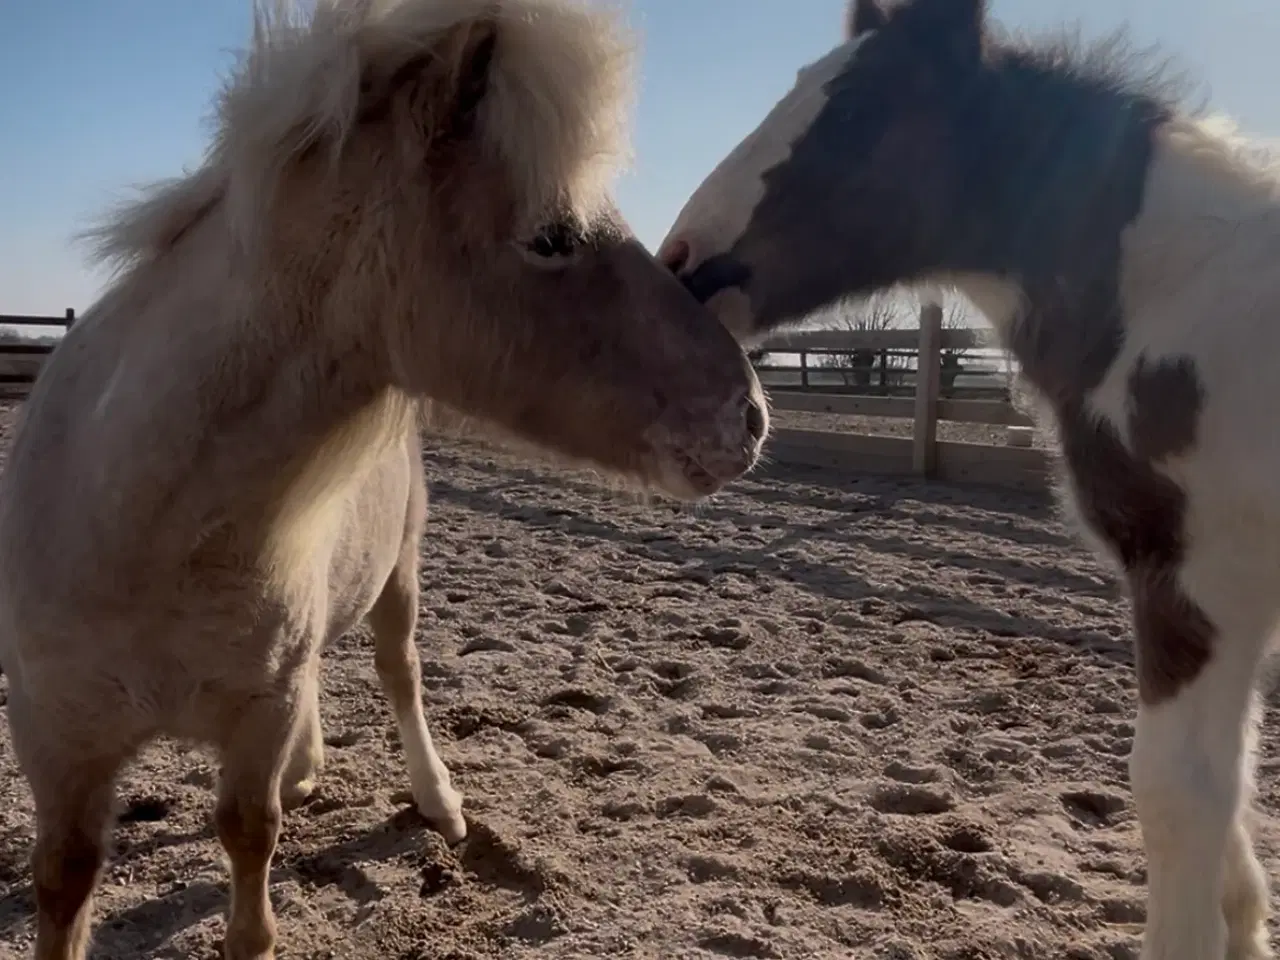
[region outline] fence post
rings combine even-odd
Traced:
[[[809,390],[809,372],[807,364],[807,353],[803,350],[799,352],[800,362],[801,389],[805,390]]]
[[[927,302],[922,305],[919,320],[919,338],[915,395],[913,439],[913,471],[919,475],[928,476],[933,474],[936,464],[936,440],[937,406],[940,390],[941,338],[943,313],[941,303]]]
[[[65,309],[65,316],[64,321],[66,330],[70,330],[74,324],[75,320],[75,309],[70,307]]]

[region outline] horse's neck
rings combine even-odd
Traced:
[[[41,472],[40,459],[78,480],[62,485],[53,507],[69,519],[58,527],[65,535],[78,536],[72,515],[96,534],[79,545],[92,552],[83,559],[93,567],[107,562],[155,568],[184,563],[198,545],[214,534],[246,549],[291,536],[281,527],[317,520],[315,508],[339,499],[374,453],[403,438],[410,423],[407,399],[380,381],[372,358],[352,344],[337,348],[315,334],[304,318],[243,314],[222,293],[199,282],[139,292],[140,277],[107,296],[85,320],[50,386],[58,395],[39,398],[25,433],[29,449],[23,465],[29,483]]]
[[[1249,284],[1276,285],[1275,263],[1280,254],[1280,166],[1270,170],[1241,156],[1241,148],[1199,122],[1178,119],[1159,133],[1151,162],[1142,211],[1125,240],[1123,290],[1126,306],[1133,314],[1153,313],[1170,300],[1177,300],[1195,285],[1239,288]]]
[[[1159,323],[1169,304],[1197,288],[1254,285],[1260,298],[1268,291],[1280,298],[1280,273],[1272,267],[1280,253],[1280,166],[1274,172],[1242,160],[1236,147],[1196,121],[1178,119],[1156,130],[1151,157],[1144,170],[1140,210],[1124,224],[1120,235],[1119,290],[1128,325]],[[1109,262],[1091,246],[1067,247],[1063,261],[1053,260],[1057,248],[1048,242],[1039,261],[1022,266],[1018,261],[1021,244],[1014,245],[1002,270],[944,271],[938,279],[954,282],[1001,333],[1008,334],[1013,324],[1028,310],[1056,317],[1058,322],[1078,323],[1084,320],[1072,306],[1073,299],[1090,300],[1097,282],[1108,283]],[[1055,302],[1049,306],[1036,302],[1037,286],[1046,287]],[[1050,231],[1051,224],[1036,221],[1026,228],[1041,234]],[[1064,194],[1058,202],[1086,202]],[[1030,288],[1016,281],[1031,278]],[[1103,271],[1099,277],[1089,272],[1094,267]]]

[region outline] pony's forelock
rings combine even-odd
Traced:
[[[616,10],[586,6],[582,0],[253,0],[253,36],[215,100],[213,140],[201,168],[189,175],[153,186],[137,201],[112,212],[101,225],[84,233],[98,259],[123,269],[161,253],[220,203],[233,241],[242,248],[253,245],[265,227],[277,185],[288,164],[306,150],[320,146],[336,159],[354,134],[361,106],[362,81],[370,72],[389,77],[414,58],[437,48],[447,34],[471,21],[491,21],[497,29],[497,41],[486,94],[479,108],[477,134],[507,168],[519,216],[530,224],[554,210],[593,220],[606,204],[614,176],[629,157],[630,106],[633,89],[633,43]],[[405,137],[431,138],[432,131],[420,128],[402,131]]]

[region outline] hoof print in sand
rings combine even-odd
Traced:
[[[493,705],[475,706],[468,704],[461,704],[448,710],[435,725],[444,729],[456,740],[464,740],[487,728],[494,728],[508,732],[516,732],[527,720],[527,713],[511,707]]]
[[[419,897],[425,899],[435,896],[444,891],[461,883],[461,879],[456,871],[441,863],[432,863],[422,869],[421,873],[422,881],[418,893]]]
[[[667,797],[657,804],[655,811],[660,818],[680,817],[700,818],[709,816],[717,811],[718,805],[714,799],[706,794],[696,793]]]
[[[759,960],[771,960],[784,956],[769,941],[759,936],[732,932],[709,932],[701,935],[696,942],[701,948],[715,954],[733,958],[759,958]]]
[[[984,900],[1001,907],[1012,907],[1023,898],[1018,890],[1003,874],[1002,865],[991,858],[956,852],[923,833],[898,831],[881,837],[876,843],[876,851],[883,860],[899,874],[901,883],[908,886],[923,883],[934,883],[946,890],[955,900]]]
[[[1118,795],[1096,790],[1068,791],[1061,795],[1060,799],[1064,808],[1076,824],[1092,827],[1110,826],[1127,805],[1125,798]]]
[[[558,708],[566,708],[572,711],[581,711],[599,715],[607,713],[613,705],[612,697],[582,688],[572,687],[555,692],[542,700],[542,706],[552,711]]]
[[[787,889],[804,891],[823,907],[853,906],[863,909],[877,909],[887,904],[892,898],[881,878],[869,872],[840,876],[828,875],[805,871],[787,873],[777,879],[778,885]]]
[[[889,814],[914,815],[912,816],[944,814],[954,808],[954,799],[941,789],[912,784],[894,782],[878,786],[870,795],[870,804],[877,812]]]
[[[130,800],[117,818],[120,824],[160,822],[168,817],[176,803],[174,799],[166,797],[151,796]]]
[[[942,844],[949,849],[959,853],[976,854],[990,852],[993,848],[993,844],[980,827],[972,825],[961,825],[944,834],[941,839]]]
[[[717,626],[704,627],[698,631],[697,639],[708,646],[738,651],[744,650],[751,645],[752,640],[749,634],[740,626]]]

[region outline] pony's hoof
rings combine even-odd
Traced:
[[[286,811],[294,810],[303,805],[311,796],[316,788],[315,780],[310,777],[293,784],[282,784],[280,791],[281,807]]]
[[[448,845],[452,847],[460,843],[466,838],[468,831],[466,822],[460,811],[429,817],[430,822],[443,837]]]
[[[466,838],[468,830],[462,812],[463,796],[448,784],[441,786],[435,784],[431,790],[421,789],[412,791],[413,800],[419,814],[425,818],[444,838],[449,846],[454,846]]]

